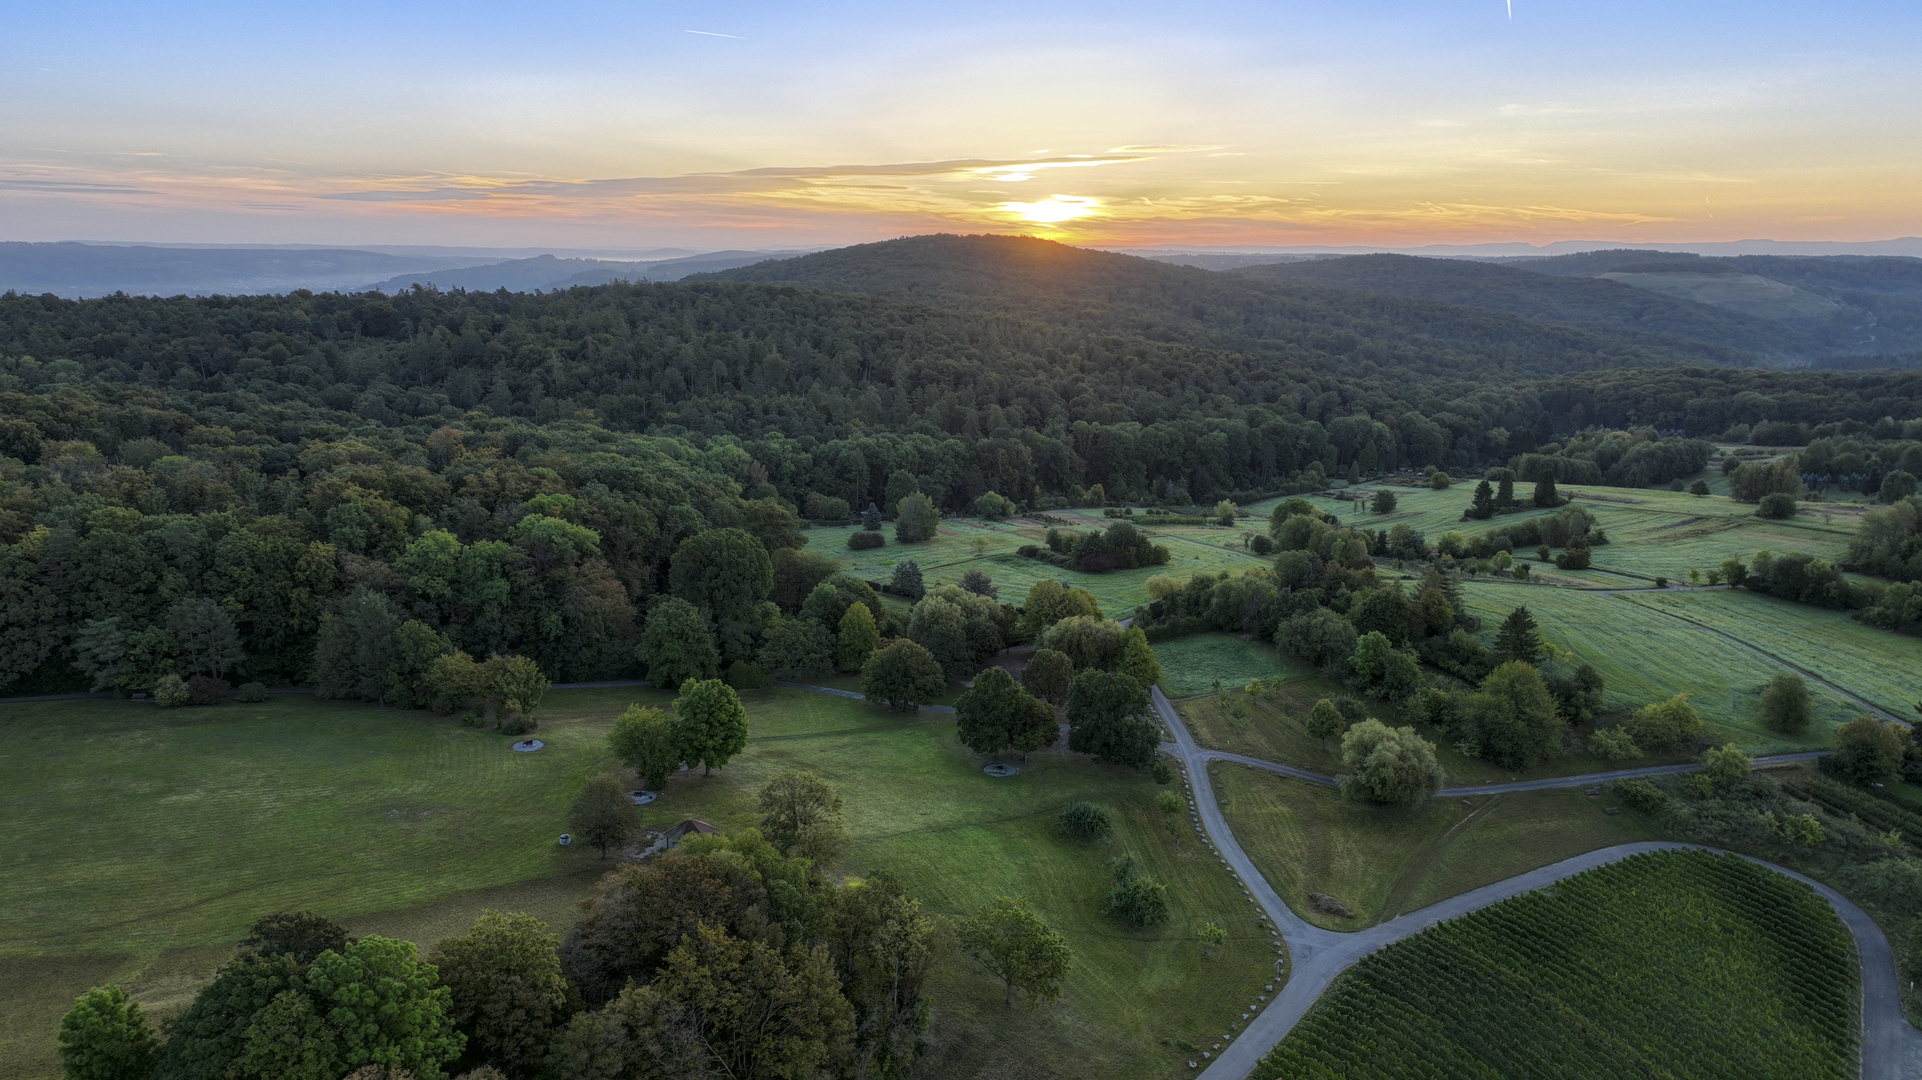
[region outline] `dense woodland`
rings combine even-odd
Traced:
[[[1509,316],[1369,294],[1293,288],[1023,239],[932,237],[836,251],[729,273],[807,285],[729,281],[580,288],[549,294],[408,293],[71,301],[7,294],[0,302],[0,688],[13,693],[107,686],[144,692],[167,672],[273,684],[320,682],[367,696],[408,697],[420,680],[315,667],[412,622],[414,669],[447,652],[530,656],[554,680],[634,675],[647,617],[662,595],[679,594],[714,628],[722,664],[757,660],[767,632],[831,574],[825,554],[807,551],[796,518],[925,497],[936,511],[976,507],[989,495],[1030,508],[1105,502],[1179,506],[1318,487],[1326,477],[1434,467],[1469,476],[1506,463],[1529,480],[1544,460],[1566,481],[1657,484],[1698,467],[1706,436],[1788,434],[1844,471],[1872,444],[1876,469],[1913,463],[1922,376],[1686,367],[1687,356]],[[770,578],[750,567],[749,609],[723,611],[701,600],[717,590],[674,578],[674,557],[692,537],[738,529],[753,537]]]

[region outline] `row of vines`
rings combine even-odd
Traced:
[[[1858,1074],[1859,976],[1852,940],[1832,909],[1808,886],[1739,858],[1702,852],[1659,852],[1614,863],[1442,924],[1378,951],[1348,971],[1255,1071],[1260,1080],[1435,1080],[1717,1078],[1736,1080],[1853,1078]]]

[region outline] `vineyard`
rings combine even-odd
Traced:
[[[1260,1080],[1572,1078],[1702,1078],[1810,1080],[1856,1076],[1859,1038],[1858,972],[1852,941],[1836,915],[1810,887],[1736,857],[1698,852],[1660,852],[1608,865],[1431,928],[1377,952],[1347,972],[1255,1070]]]
[[[1913,849],[1922,850],[1922,816],[1894,801],[1818,776],[1811,776],[1783,782],[1783,790],[1798,799],[1815,804],[1836,817],[1854,817],[1864,825],[1884,834],[1897,833]]]

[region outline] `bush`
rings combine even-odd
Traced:
[[[853,532],[848,538],[847,545],[852,550],[868,550],[883,547],[886,543],[884,535],[878,531],[863,531]]]
[[[1643,778],[1628,778],[1609,782],[1604,789],[1612,797],[1632,808],[1645,813],[1657,813],[1666,807],[1669,801],[1669,795],[1650,780]]]
[[[187,681],[186,685],[191,702],[196,705],[216,705],[224,702],[226,687],[223,681],[203,675],[193,675]]]
[[[851,518],[851,508],[846,500],[817,493],[808,493],[804,506],[804,513],[811,520],[826,522],[845,523]]]
[[[1078,801],[1066,807],[1058,817],[1058,826],[1063,835],[1076,839],[1089,840],[1103,839],[1111,835],[1113,828],[1111,816],[1104,808],[1086,801]]]
[[[1793,495],[1782,493],[1772,493],[1761,497],[1757,512],[1758,516],[1774,519],[1786,519],[1794,517],[1797,512],[1797,500]]]
[[[1598,730],[1589,738],[1589,748],[1596,757],[1606,761],[1628,760],[1643,757],[1643,752],[1628,731],[1619,727]]]
[[[1250,542],[1250,548],[1254,554],[1264,556],[1273,554],[1275,550],[1275,543],[1270,537],[1263,535],[1255,535]]]
[[[270,699],[266,685],[259,682],[248,682],[240,686],[237,694],[238,700],[244,703],[263,703]]]
[[[528,714],[520,713],[512,713],[503,717],[499,724],[499,730],[501,734],[509,736],[518,736],[527,734],[536,730],[538,726],[537,720]]]
[[[773,681],[771,674],[759,664],[745,660],[736,660],[729,666],[726,678],[730,686],[737,690],[761,689],[771,686]]]
[[[154,697],[159,707],[164,708],[180,707],[192,703],[192,695],[185,681],[173,674],[166,674],[157,678],[154,689]]]
[[[1107,910],[1140,929],[1166,923],[1169,917],[1165,885],[1152,880],[1143,873],[1131,856],[1123,855],[1112,862],[1113,886],[1109,895]]]
[[[1587,546],[1569,547],[1554,559],[1556,567],[1565,570],[1579,570],[1591,568],[1591,551]]]

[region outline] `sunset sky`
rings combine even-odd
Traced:
[[[0,240],[745,248],[838,244],[935,231],[1024,232],[1098,245],[1384,245],[1510,241],[1870,240],[1922,233],[1922,3],[1512,1],[1436,0],[1102,3],[492,3],[106,3],[8,4],[0,46]]]

